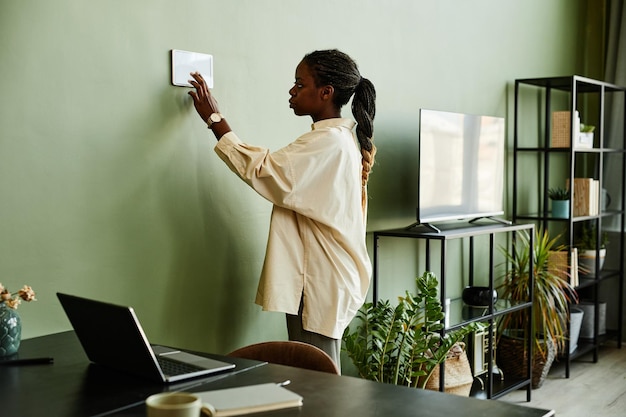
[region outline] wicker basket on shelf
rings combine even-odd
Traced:
[[[502,335],[498,343],[497,354],[497,362],[499,367],[503,372],[504,378],[513,380],[527,378],[527,370],[526,365],[528,356],[527,343],[523,338],[514,337]],[[546,357],[543,357],[540,352],[535,352],[532,362],[532,379],[531,384],[533,390],[541,387],[548,373],[556,355],[556,349],[553,342],[547,343]]]
[[[452,347],[448,353],[445,363],[445,379],[444,384],[446,393],[462,396],[469,396],[473,382],[473,376],[467,355],[465,349],[465,343],[459,342]],[[440,391],[440,367],[437,366],[428,380],[425,387],[426,389]]]
[[[556,111],[552,113],[551,147],[556,148],[566,148],[570,147],[571,141],[571,113],[568,111]]]

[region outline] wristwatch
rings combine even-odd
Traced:
[[[207,121],[207,126],[210,130],[211,129],[213,124],[216,123],[221,122],[223,118],[223,116],[221,113],[215,112],[209,116],[209,117]]]

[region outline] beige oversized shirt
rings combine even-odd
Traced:
[[[274,204],[270,222],[270,228],[264,264],[255,301],[265,310],[297,314],[301,297],[303,297],[303,329],[340,340],[343,332],[364,302],[370,283],[371,265],[365,242],[365,221],[361,204],[361,154],[352,132],[355,122],[349,119],[338,118],[319,121],[312,125],[312,130],[278,151],[271,153],[266,149],[245,144],[232,132],[223,136],[215,147],[217,153],[233,171],[262,196]]]

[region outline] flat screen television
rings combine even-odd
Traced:
[[[497,221],[506,222],[495,217],[504,214],[503,198],[504,178],[505,129],[504,118],[421,109],[419,116],[419,169],[417,215],[417,224],[430,225],[434,222],[486,218],[492,218]]]

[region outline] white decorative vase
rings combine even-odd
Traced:
[[[579,250],[578,259],[579,269],[579,273],[583,275],[593,277],[595,276],[596,260],[596,250]],[[600,249],[598,253],[600,257],[599,262],[599,270],[602,270],[604,263],[606,255],[606,249]]]

